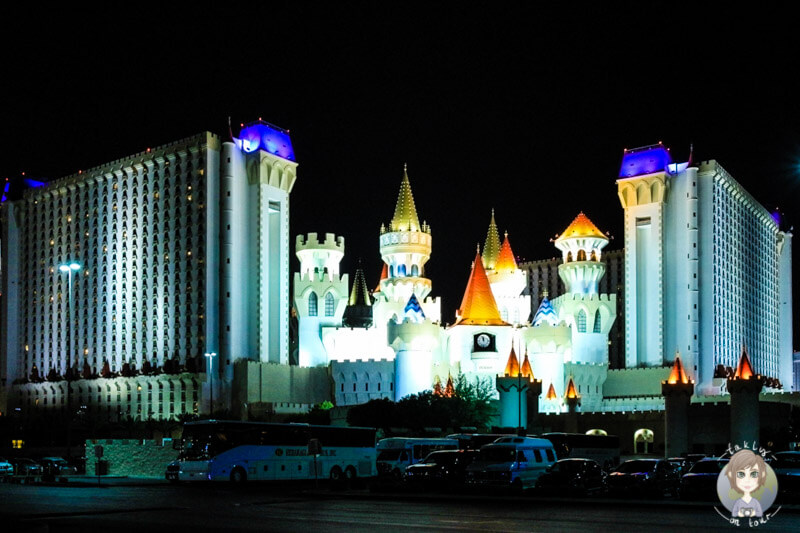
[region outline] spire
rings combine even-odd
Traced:
[[[508,237],[507,231],[504,235],[504,239],[495,263],[494,269],[497,271],[507,271],[514,272],[517,268],[517,264],[512,251]]]
[[[570,376],[565,394],[565,398],[570,399],[578,398],[579,397],[577,393],[575,385],[572,377]]]
[[[420,323],[424,321],[426,317],[420,304],[415,294],[413,292],[404,309],[404,320],[408,320],[415,323]]]
[[[444,394],[444,396],[449,398],[455,396],[454,384],[453,383],[452,376],[448,373],[448,378],[445,389]]]
[[[501,319],[499,312],[486,275],[480,253],[477,253],[474,261],[472,270],[461,305],[457,312],[457,320],[455,325],[509,325]]]
[[[388,278],[388,266],[385,262],[383,265],[379,281],[376,287],[373,292],[374,293],[380,293],[381,291],[381,282],[386,279]]]
[[[550,383],[547,393],[545,398],[548,400],[555,400],[557,399],[557,395],[554,388],[553,383]]]
[[[684,384],[688,384],[689,380],[684,370],[681,360],[679,352],[676,354],[672,369],[670,374],[667,380],[667,383],[672,384],[680,383]]]
[[[559,319],[555,310],[547,296],[547,292],[546,289],[543,293],[543,298],[538,309],[535,314],[532,321],[532,326],[538,326],[545,322],[546,322],[552,326],[557,326],[559,323]]]
[[[420,231],[420,226],[406,167],[404,164],[404,173],[394,214],[390,226],[390,231],[394,232],[399,231]]]
[[[520,368],[517,356],[512,345],[508,360],[503,374],[507,377],[519,377],[520,372]]]
[[[360,267],[356,269],[355,277],[349,300],[349,305],[360,305],[371,306],[371,299],[367,288],[363,269]]]
[[[521,373],[522,377],[531,379],[531,380],[535,379],[528,357],[527,348],[526,351],[521,369]]]
[[[499,235],[495,219],[494,209],[492,209],[491,219],[488,230],[482,260],[483,258],[484,267],[489,270],[494,269],[500,252],[500,244]]]
[[[556,240],[559,241],[567,238],[580,237],[597,237],[609,240],[588,218],[583,212],[580,212],[570,225],[566,229]]]
[[[439,379],[438,374],[435,379],[433,390],[433,394],[437,396],[442,397],[444,394],[440,378]]]
[[[756,375],[751,364],[745,345],[742,348],[742,353],[735,372],[734,377],[740,379],[749,379]]]

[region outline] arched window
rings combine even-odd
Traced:
[[[596,310],[594,318],[593,333],[600,333],[602,332],[601,315],[599,310]]]
[[[577,331],[580,332],[586,332],[586,325],[587,317],[585,312],[582,308],[577,315],[576,319]]]
[[[334,316],[335,302],[332,293],[328,292],[325,296],[325,316],[329,317]]]
[[[418,277],[419,275],[419,269],[418,265],[414,264],[416,265],[412,265],[411,270],[411,276],[414,277]]]
[[[318,316],[318,299],[316,293],[312,291],[309,296],[308,301],[308,316]]]
[[[568,251],[565,262],[567,263],[572,262],[573,258],[572,253]]]
[[[592,250],[590,256],[590,260],[596,262],[597,260],[597,255],[595,250]]]
[[[578,251],[577,256],[577,261],[586,261],[586,254],[585,250],[582,250],[582,249]]]
[[[406,266],[403,264],[399,264],[401,265],[398,265],[396,270],[397,274],[396,273],[397,277],[405,277],[406,275]]]

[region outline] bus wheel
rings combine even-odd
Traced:
[[[345,477],[348,487],[351,488],[357,481],[357,474],[355,468],[351,465],[346,468],[345,473]]]
[[[239,485],[243,484],[247,479],[247,475],[243,468],[237,467],[232,470],[230,477],[231,483]]]
[[[342,473],[343,475],[341,468],[338,466],[334,466],[331,470],[329,476],[330,481],[334,483],[339,483],[342,479]]]

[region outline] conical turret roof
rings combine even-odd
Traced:
[[[572,377],[570,377],[568,382],[567,387],[565,394],[565,398],[571,399],[579,397]]]
[[[545,322],[546,322],[553,326],[557,326],[559,322],[558,316],[553,306],[549,300],[545,291],[539,307],[533,318],[532,325],[534,326],[538,326]]]
[[[495,220],[494,209],[492,209],[491,219],[487,234],[486,240],[482,257],[485,268],[489,270],[494,269],[500,252],[500,243],[498,230]]]
[[[404,309],[404,320],[409,320],[416,323],[420,323],[424,321],[426,317],[422,308],[415,294],[413,292]]]
[[[685,372],[679,353],[676,354],[672,369],[668,378],[667,381],[670,384],[678,384],[676,383],[688,384],[689,380]]]
[[[486,273],[484,269],[481,256],[478,252],[473,263],[471,275],[460,307],[457,312],[458,319],[454,325],[509,325],[502,320],[490,287]]]
[[[379,281],[376,287],[373,292],[374,293],[380,293],[381,291],[381,282],[386,279],[388,278],[388,265],[385,263],[383,263],[381,274]]]
[[[512,250],[510,244],[507,233],[505,233],[503,242],[494,267],[496,271],[512,272],[517,270],[517,264]]]
[[[351,291],[348,304],[351,306],[356,305],[362,305],[371,306],[371,299],[367,288],[363,269],[359,267],[356,270],[354,282]]]
[[[755,375],[755,371],[754,371],[750,361],[749,356],[747,352],[746,347],[742,346],[742,353],[735,372],[734,377],[740,379],[749,379]]]
[[[520,368],[518,358],[512,345],[508,360],[504,371],[504,375],[508,377],[518,377],[520,372]]]
[[[608,239],[591,221],[583,212],[580,212],[570,225],[566,229],[556,240],[558,241],[569,238],[584,237],[597,237],[605,239]]]
[[[420,231],[420,225],[409,180],[407,173],[407,167],[404,167],[404,173],[394,214],[390,226],[391,231]]]
[[[522,377],[526,378],[530,378],[531,380],[535,379],[529,360],[528,355],[526,351],[522,365],[521,369],[521,373]]]
[[[556,393],[554,387],[553,383],[550,383],[548,390],[546,394],[546,399],[549,400],[554,400],[558,398]]]

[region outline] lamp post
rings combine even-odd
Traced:
[[[68,299],[67,322],[67,375],[69,375],[69,371],[72,365],[72,320],[73,316],[72,309],[72,273],[80,270],[81,266],[77,261],[64,264],[60,264],[58,268],[61,273],[66,273],[68,277]],[[67,404],[68,416],[67,421],[68,425],[67,430],[67,456],[71,457],[71,427],[72,423],[71,384],[67,378]]]
[[[213,417],[213,358],[218,354],[211,352],[213,353],[205,353],[205,357],[208,358],[209,364],[209,378],[210,400],[210,407],[209,414]]]

